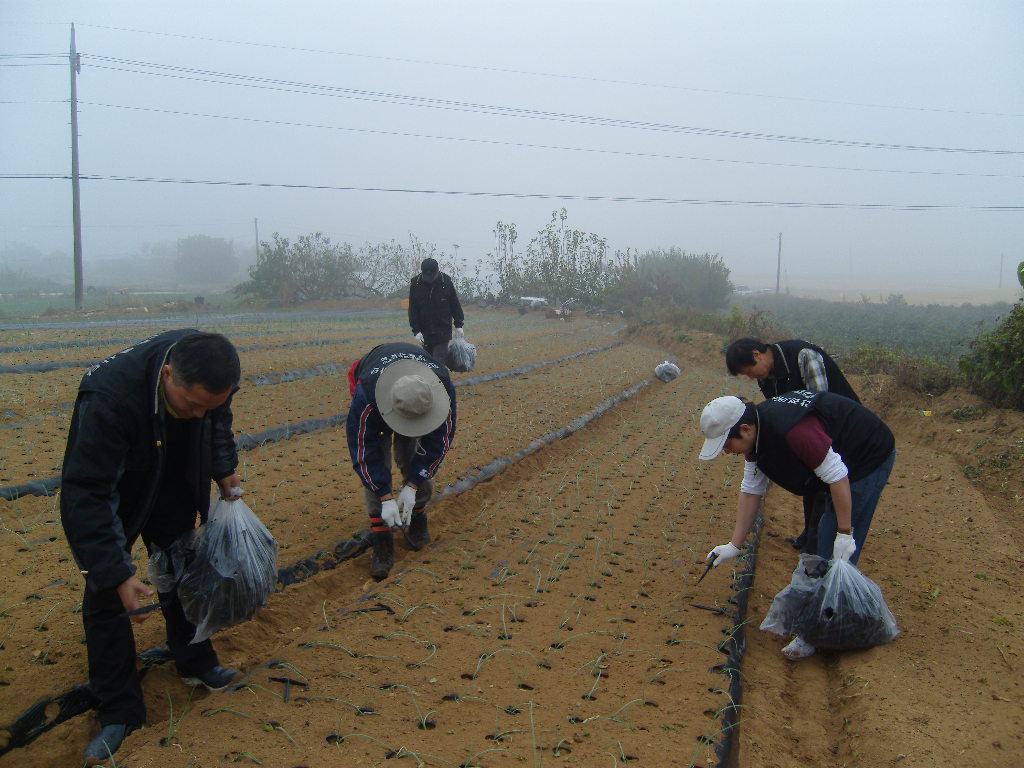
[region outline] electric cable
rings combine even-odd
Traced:
[[[1024,155],[1024,150],[931,146],[798,136],[731,129],[710,128],[614,118],[467,102],[433,97],[424,97],[236,74],[94,55],[86,56],[94,68],[202,82],[295,93],[435,109],[608,127],[740,139],[881,150],[893,150],[1003,156]],[[103,61],[126,65],[121,67],[94,63]],[[163,71],[149,71],[129,67],[148,67]]]
[[[724,163],[746,165],[806,169],[917,175],[993,178],[1024,178],[1021,174],[980,173],[853,167],[716,158],[668,154],[542,144],[462,137],[457,137],[310,123],[205,113],[86,101],[78,101],[80,105],[184,116],[237,121],[278,126],[322,129],[398,137],[473,143],[531,149],[542,149],[603,154],[631,157]]]
[[[416,194],[450,196],[600,202],[716,206],[873,210],[894,211],[936,211],[965,210],[1003,212],[1023,212],[1024,205],[973,205],[927,204],[859,203],[681,198],[587,195],[574,194],[424,189],[396,187],[371,187],[193,179],[181,179],[116,175],[80,174],[79,180],[237,187]],[[0,174],[0,179],[39,180],[71,180],[69,174]]]
[[[706,94],[734,96],[881,109],[969,115],[991,117],[1024,117],[1022,113],[1006,113],[931,107],[871,103],[725,90],[580,75],[515,69],[489,66],[357,53],[325,49],[291,46],[149,30],[143,30],[106,25],[80,24],[78,26],[117,31],[263,48],[330,55],[418,65],[425,65],[499,73],[572,80],[638,87],[686,91]]]

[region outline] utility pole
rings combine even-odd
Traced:
[[[1001,253],[1000,256],[999,277],[999,281],[998,286],[1000,290],[1002,288],[1003,270],[1003,262],[1004,254]]]
[[[258,262],[259,250],[259,244],[258,223],[258,219],[254,217],[255,245],[256,243],[256,258]]]
[[[776,294],[778,295],[780,292],[781,261],[781,255],[782,235],[781,231],[778,236],[778,248],[777,267],[777,271]]]
[[[78,128],[77,107],[77,75],[80,71],[80,58],[76,51],[74,23],[71,28],[69,63],[70,61],[70,87],[72,183],[74,276],[75,286],[75,309],[80,312],[84,310],[84,282],[83,277],[79,172]]]

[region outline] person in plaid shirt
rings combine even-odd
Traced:
[[[859,403],[859,398],[833,359],[820,347],[800,339],[787,340],[767,344],[756,338],[745,337],[733,341],[725,350],[726,367],[732,376],[742,375],[756,381],[766,400],[790,392],[803,390],[838,393]],[[820,518],[823,501],[818,492],[803,496],[804,518],[804,529],[798,536],[787,539],[798,550],[804,550],[808,544],[809,532],[815,529]]]

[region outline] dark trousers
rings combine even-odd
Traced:
[[[850,483],[851,497],[851,519],[856,550],[850,561],[854,566],[858,563],[876,508],[893,467],[896,454],[895,449],[887,460],[870,475]],[[822,490],[814,497],[812,521],[808,523],[807,540],[802,552],[818,555],[826,560],[831,559],[837,530],[837,519],[829,490]]]
[[[441,367],[447,372],[447,352],[450,339],[438,342],[424,342],[423,347],[432,358],[441,365]]]
[[[145,724],[146,712],[140,679],[136,666],[136,646],[130,618],[120,616],[125,610],[115,588],[94,592],[87,588],[83,602],[83,620],[87,644],[90,685],[99,700],[98,712],[101,725],[124,724],[137,726]],[[218,660],[209,640],[193,645],[189,644],[195,634],[195,627],[185,617],[176,593],[158,595],[160,600],[170,602],[162,610],[166,627],[168,648],[181,676],[196,676],[217,665]],[[184,490],[164,487],[141,535],[149,551],[155,546],[165,548],[195,526],[196,510]]]
[[[415,453],[421,451],[420,439],[400,435],[396,433],[393,437],[393,453],[395,462],[404,478]],[[418,478],[418,487],[413,511],[421,511],[428,503],[432,495],[432,480]],[[380,519],[382,505],[377,495],[363,486],[364,497],[370,519]],[[390,468],[392,453],[392,442],[386,442],[382,448],[382,459],[386,466]],[[394,492],[395,500],[403,488],[400,484]]]

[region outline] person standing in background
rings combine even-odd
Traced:
[[[464,314],[451,277],[440,271],[438,263],[434,258],[425,258],[421,264],[421,272],[410,281],[408,317],[412,333],[438,363],[446,366],[447,346],[453,335],[454,323],[454,338],[464,338]]]

